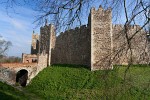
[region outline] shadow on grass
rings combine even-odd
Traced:
[[[63,67],[76,68],[84,68],[90,70],[90,66],[83,65],[79,65],[67,64],[53,64],[52,67]]]
[[[0,99],[3,100],[18,100],[12,96],[5,93],[1,91],[0,92]]]
[[[129,65],[132,67],[150,67],[150,64],[131,64],[133,65]],[[112,65],[115,67],[128,67],[128,65]]]

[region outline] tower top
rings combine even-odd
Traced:
[[[99,5],[99,8],[102,9],[103,9],[102,5]]]
[[[45,25],[48,25],[48,21],[49,20],[45,19]]]
[[[33,31],[33,35],[35,33],[34,29]]]

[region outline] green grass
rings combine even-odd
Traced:
[[[0,82],[0,99],[3,100],[21,100],[21,99],[26,100],[29,98],[26,96],[25,95],[23,92],[21,92],[18,90],[4,83]]]
[[[0,91],[0,96],[3,95],[9,100],[8,98],[12,98],[11,97],[19,99],[33,99],[54,100],[107,100],[150,100],[150,66],[131,66],[129,70],[127,71],[126,76],[126,80],[124,80],[124,73],[126,69],[126,67],[120,66],[115,67],[113,70],[93,71],[91,71],[83,66],[69,65],[53,65],[55,66],[48,67],[46,68],[37,75],[26,88],[22,88],[23,92],[15,90],[17,92],[13,92],[13,88],[1,83],[0,84],[0,90],[3,86],[7,87],[1,90]],[[7,95],[7,90],[10,95]]]

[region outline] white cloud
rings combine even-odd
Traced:
[[[23,23],[20,22],[14,19],[11,19],[11,24],[16,28],[20,29],[24,29],[24,27]]]
[[[0,32],[4,39],[11,41],[13,45],[8,51],[8,56],[20,56],[21,58],[21,54],[24,53],[30,53],[31,41],[32,36],[31,34],[33,30],[34,25],[32,23],[34,20],[34,15],[33,17],[31,13],[33,12],[33,11],[29,9],[24,8],[24,10],[23,14],[14,15],[13,17],[9,17],[6,13],[7,12],[2,12],[0,7]]]
[[[27,44],[31,45],[31,42],[33,41],[29,40],[28,39]]]

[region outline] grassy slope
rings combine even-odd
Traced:
[[[25,94],[14,88],[4,83],[0,82],[0,99],[3,100],[19,100],[23,98],[25,99],[23,100],[27,99],[26,100],[29,98],[26,96],[25,95]]]
[[[45,69],[36,76],[29,85],[25,88],[23,88],[24,92],[25,93],[19,92],[12,92],[14,91],[9,88],[4,89],[0,90],[0,94],[0,96],[2,95],[6,96],[2,93],[9,91],[9,93],[13,95],[12,97],[18,96],[19,97],[25,99],[37,97],[41,99],[57,99],[55,100],[66,99],[70,100],[73,99],[78,99],[87,100],[87,99],[91,100],[93,99],[98,100],[100,99],[105,100],[107,99],[112,100],[116,99],[121,100],[138,100],[136,99],[150,100],[150,67],[131,67],[128,72],[127,75],[125,83],[123,80],[124,73],[126,67],[124,67],[114,68],[114,70],[108,71],[96,71],[92,72],[89,70],[85,68],[80,66],[66,65],[54,65],[56,66],[49,67]],[[1,85],[5,85],[0,83],[0,89],[3,87]],[[9,99],[9,96],[11,95],[7,95]]]
[[[0,82],[0,100],[39,100],[43,99],[38,96],[38,95],[31,92],[28,92],[22,88],[17,87],[15,88],[11,86],[4,83]],[[17,88],[19,89],[16,89]]]

